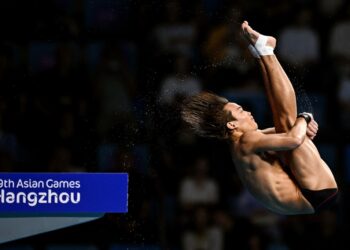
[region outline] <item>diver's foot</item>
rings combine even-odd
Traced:
[[[258,54],[262,56],[267,55],[273,55],[273,51],[276,46],[276,40],[274,37],[270,36],[266,36],[259,33],[250,27],[247,21],[244,21],[241,26],[242,30],[244,36],[253,47],[257,50]]]

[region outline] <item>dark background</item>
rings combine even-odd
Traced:
[[[0,171],[12,172],[129,172],[129,214],[109,214],[97,221],[24,239],[3,245],[1,249],[102,249],[191,249],[195,250],[236,249],[347,249],[350,243],[346,233],[348,226],[350,166],[350,145],[349,140],[350,116],[350,4],[344,0],[331,1],[301,0],[291,2],[286,0],[247,1],[205,0],[199,1],[65,0],[27,1],[7,0],[0,3]],[[239,103],[252,112],[261,128],[272,125],[271,115],[264,95],[260,73],[240,35],[239,24],[247,19],[253,27],[262,33],[274,35],[278,40],[276,51],[296,89],[300,111],[312,111],[320,126],[315,142],[322,156],[334,173],[340,188],[338,205],[317,215],[281,216],[273,214],[264,209],[246,192],[238,178],[225,142],[195,137],[179,119],[179,104],[184,97],[205,90],[213,91]]]

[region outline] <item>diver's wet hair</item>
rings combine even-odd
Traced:
[[[181,113],[182,118],[194,131],[197,135],[205,137],[212,137],[220,139],[224,139],[228,138],[228,130],[226,126],[227,122],[233,119],[230,113],[224,110],[224,106],[228,103],[227,99],[208,92],[202,92],[202,93],[192,96],[183,101]]]

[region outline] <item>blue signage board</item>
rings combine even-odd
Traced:
[[[0,173],[0,213],[63,213],[67,214],[88,213],[126,213],[128,209],[128,175],[124,173]]]

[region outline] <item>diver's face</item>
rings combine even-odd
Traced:
[[[242,131],[253,130],[257,130],[258,126],[250,112],[246,111],[239,105],[235,103],[230,102],[225,105],[224,110],[225,110],[231,113],[231,114],[234,119],[234,121],[232,121],[236,128],[237,128]]]

